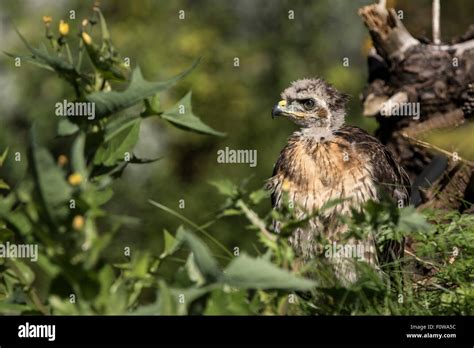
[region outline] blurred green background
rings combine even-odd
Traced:
[[[271,120],[271,107],[279,100],[279,93],[293,80],[305,77],[321,76],[352,96],[347,123],[360,126],[371,132],[376,128],[376,121],[362,118],[359,97],[367,77],[365,55],[370,45],[369,35],[357,13],[358,8],[372,2],[341,0],[309,1],[244,0],[158,1],[145,0],[119,1],[101,1],[102,11],[107,19],[113,42],[124,57],[130,57],[132,66],[140,65],[147,80],[158,80],[167,78],[185,69],[198,57],[203,57],[200,66],[161,101],[168,108],[192,88],[194,112],[212,127],[228,134],[225,138],[210,137],[179,131],[155,117],[143,122],[136,155],[149,158],[163,156],[163,160],[145,166],[131,165],[114,185],[115,195],[107,207],[111,212],[137,217],[141,221],[138,226],[123,228],[108,250],[110,257],[122,252],[124,245],[160,250],[163,228],[174,232],[180,221],[150,205],[147,200],[152,199],[172,208],[194,221],[201,223],[211,220],[223,201],[208,181],[226,179],[238,182],[250,177],[249,189],[260,188],[271,174],[273,165],[287,138],[297,128],[287,120]],[[54,111],[54,103],[73,97],[73,91],[53,74],[25,64],[20,68],[15,67],[11,59],[4,55],[0,59],[0,149],[10,146],[10,153],[20,152],[25,155],[21,162],[14,162],[11,155],[0,175],[13,187],[26,173],[26,137],[33,120],[39,125],[41,136],[57,157],[62,153],[62,143],[54,138],[57,120]],[[55,27],[60,19],[65,19],[74,27],[78,27],[82,19],[90,14],[91,1],[72,1],[36,0],[4,1],[0,2],[0,41],[3,52],[25,53],[25,49],[13,29],[13,23],[30,42],[37,43],[44,38],[42,15],[52,15]],[[238,247],[251,254],[255,253],[256,236],[253,231],[245,229],[246,221],[239,217],[229,217],[211,227],[212,234],[230,248]],[[474,2],[452,0],[441,2],[442,10],[441,23],[443,39],[447,41],[465,31],[472,20]],[[403,20],[409,31],[416,37],[431,37],[431,1],[406,1],[389,1],[389,5],[403,11]],[[226,147],[233,149],[257,149],[258,165],[253,169],[247,164],[217,164],[217,151]],[[69,10],[76,10],[76,20],[69,19]],[[178,19],[179,10],[185,10],[185,20]],[[185,200],[185,209],[178,208],[180,199]],[[349,58],[349,67],[343,65],[343,58]],[[289,11],[294,11],[294,20],[288,18]],[[239,59],[239,67],[234,66],[235,57]],[[269,202],[262,210],[271,207]],[[128,112],[140,112],[133,108]]]

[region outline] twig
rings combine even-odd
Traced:
[[[432,149],[441,153],[449,157],[450,158],[454,157],[452,153],[439,147],[438,147],[427,142],[422,141],[413,137],[409,135],[405,132],[404,132],[400,134],[403,136],[416,144],[424,147],[430,149]],[[458,160],[459,161],[471,167],[474,167],[474,162],[464,159],[459,156],[457,156]]]
[[[439,268],[437,266],[430,262],[422,259],[417,256],[416,255],[405,248],[404,252],[409,255],[413,257],[416,260],[421,263],[426,264],[432,267],[437,271],[439,271]]]
[[[440,1],[438,0],[433,0],[432,5],[432,29],[433,43],[438,46],[441,42],[440,37]]]

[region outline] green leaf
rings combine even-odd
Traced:
[[[129,162],[132,164],[147,164],[156,162],[162,159],[163,157],[154,158],[148,159],[150,158],[139,158],[133,155]]]
[[[196,287],[191,287],[182,289],[178,288],[169,288],[163,281],[159,281],[159,292],[157,295],[157,300],[153,303],[141,306],[131,313],[133,315],[186,315],[188,307],[196,300],[215,288],[215,286],[210,286],[198,288]]]
[[[14,259],[9,259],[9,264],[12,268],[14,271],[14,273],[18,278],[23,285],[28,286],[32,284],[35,278],[35,275],[31,268],[23,261],[18,260],[20,259],[16,259],[12,258]]]
[[[100,23],[101,29],[102,39],[105,41],[109,41],[110,39],[110,34],[107,25],[106,21],[100,9],[98,9],[96,10],[98,14],[100,19]]]
[[[159,281],[159,289],[156,302],[138,307],[132,314],[135,315],[174,315],[178,314],[177,310],[178,306],[177,298],[169,288],[164,281]]]
[[[114,191],[110,188],[100,189],[96,188],[88,187],[89,188],[81,193],[81,198],[93,209],[99,208],[106,203],[112,198]]]
[[[94,157],[94,164],[99,165],[112,166],[118,162],[124,161],[125,152],[131,153],[138,140],[141,118],[134,118],[114,129],[107,130],[104,141],[97,151]]]
[[[10,186],[2,179],[0,179],[0,190],[9,190],[10,188]]]
[[[261,202],[262,200],[267,199],[271,196],[270,195],[269,191],[264,189],[260,189],[260,190],[255,191],[250,194],[249,197],[253,204],[257,204]]]
[[[19,58],[20,58],[21,61],[24,61],[31,64],[39,67],[46,70],[50,71],[54,71],[54,69],[50,66],[48,64],[42,63],[36,58],[33,56],[19,55],[11,54],[13,53],[4,52],[6,55],[14,59]]]
[[[281,289],[304,290],[310,290],[316,286],[316,282],[299,277],[287,271],[281,269],[269,262],[260,258],[252,258],[245,254],[243,254],[230,263],[230,264],[225,270],[221,281],[237,288],[252,289]]]
[[[60,315],[76,315],[80,314],[79,309],[76,304],[71,303],[69,299],[63,299],[56,295],[51,295],[48,301],[53,311],[53,314]]]
[[[165,229],[163,233],[164,243],[164,247],[163,251],[160,256],[160,258],[164,258],[170,255],[171,255],[179,249],[182,244],[182,236],[178,235],[177,238],[176,238]],[[178,231],[182,231],[182,228],[181,230]]]
[[[112,52],[110,51],[112,48],[109,44],[107,48],[109,52],[105,52],[98,46],[93,43],[91,44],[85,44],[85,47],[90,59],[94,66],[101,74],[104,79],[108,80],[127,81],[127,70],[120,61],[117,57],[113,56]]]
[[[9,303],[8,303],[1,301],[0,304],[0,313],[3,315],[19,315],[27,311],[31,311],[32,309],[30,306],[21,304]]]
[[[5,241],[10,240],[14,237],[14,233],[13,232],[9,230],[4,227],[1,227],[0,230],[0,242],[4,242]]]
[[[251,306],[248,300],[248,294],[245,290],[223,289],[217,289],[212,291],[205,310],[203,315],[249,315],[254,314],[251,309]]]
[[[85,179],[89,176],[87,171],[86,160],[84,156],[86,138],[86,134],[84,132],[80,132],[73,143],[71,153],[71,163],[73,171],[80,174],[83,179],[81,183],[81,187],[85,185],[87,181]]]
[[[161,114],[160,108],[161,104],[160,101],[159,94],[157,94],[153,96],[144,100],[145,108],[145,109],[141,114],[142,117],[150,116],[155,115]]]
[[[8,146],[0,156],[0,167],[2,167],[6,158],[8,154],[9,149]]]
[[[192,111],[191,100],[191,92],[188,92],[174,107],[160,115],[160,117],[166,120],[175,126],[182,129],[196,132],[202,134],[212,135],[219,136],[225,136],[226,134],[215,130],[203,123],[199,118],[194,115]]]
[[[171,291],[164,281],[159,281],[159,296],[157,306],[158,314],[163,315],[173,315],[177,314],[177,302],[173,295]]]
[[[30,150],[30,160],[33,167],[34,177],[35,183],[48,214],[51,219],[53,219],[61,214],[64,214],[65,210],[57,209],[61,207],[67,209],[65,202],[67,202],[71,196],[72,190],[65,180],[63,172],[56,164],[53,158],[45,148],[38,146],[35,142],[35,131],[32,127]]]
[[[218,180],[209,182],[212,186],[216,187],[219,193],[225,196],[234,197],[238,195],[239,189],[238,191],[238,186],[236,185],[231,181],[227,179],[222,179],[224,180]]]
[[[213,282],[217,280],[221,275],[221,271],[216,260],[215,260],[206,244],[203,243],[200,239],[190,232],[186,230],[181,226],[178,229],[178,235],[184,243],[186,243],[193,253],[194,255],[194,260],[197,266],[205,279],[209,282]]]
[[[75,133],[79,130],[79,127],[75,124],[71,122],[66,118],[61,118],[58,123],[57,134],[60,136],[67,136],[71,135]]]
[[[72,74],[78,76],[79,76],[74,66],[65,60],[51,55],[47,52],[46,48],[39,49],[32,47],[16,28],[14,28],[20,38],[24,44],[33,55],[28,61],[35,60],[41,65],[47,65],[59,72]],[[15,55],[8,54],[12,56],[17,56]]]
[[[217,285],[216,284],[212,284],[204,287],[191,287],[180,289],[175,288],[171,289],[173,296],[178,302],[177,315],[185,315],[188,313],[188,309],[192,303],[206,294],[210,291],[215,289]],[[180,301],[182,298],[183,302]]]
[[[194,255],[193,253],[189,254],[189,255],[185,265],[185,269],[189,278],[189,280],[197,286],[199,287],[202,286],[206,284],[206,280],[200,270],[195,261]]]
[[[397,230],[407,232],[412,231],[424,231],[429,230],[430,226],[426,219],[422,214],[418,213],[414,207],[410,206],[399,210],[400,214],[397,226]]]
[[[87,96],[86,97],[87,101],[95,103],[96,118],[104,117],[123,110],[130,107],[155,94],[169,88],[187,75],[196,67],[199,62],[197,59],[189,69],[166,81],[162,82],[150,82],[145,80],[142,75],[141,71],[138,67],[133,71],[131,81],[127,89],[121,92],[114,91],[108,92],[95,92]]]

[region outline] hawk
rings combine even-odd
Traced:
[[[272,193],[272,204],[275,209],[281,208],[284,195],[292,202],[298,216],[303,217],[316,211],[329,201],[340,199],[341,203],[311,218],[306,226],[296,228],[290,237],[289,241],[298,257],[304,261],[312,259],[321,249],[318,236],[322,236],[333,244],[339,241],[348,228],[340,221],[338,215],[351,213],[351,207],[359,210],[369,200],[377,201],[385,194],[404,205],[408,203],[410,182],[406,173],[396,162],[390,150],[373,137],[360,128],[345,125],[345,105],[349,96],[339,92],[324,80],[317,78],[294,81],[281,95],[282,100],[273,107],[272,117],[287,117],[302,128],[290,136],[274,167],[273,175],[268,181],[268,187]],[[378,269],[380,264],[388,262],[401,256],[403,252],[403,244],[392,241],[386,245],[384,251],[379,251],[374,234],[361,241],[349,240],[344,244],[355,247],[357,243],[363,252],[360,258]],[[344,253],[338,253],[330,258],[337,278],[346,282],[353,282],[357,280],[357,273],[353,263]]]

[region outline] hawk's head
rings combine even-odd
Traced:
[[[344,124],[345,108],[345,104],[348,100],[348,96],[339,92],[333,87],[322,79],[304,79],[293,82],[290,87],[284,90],[281,95],[282,100],[272,108],[272,116],[286,116],[298,124],[305,127],[324,127],[333,129],[337,129]]]

